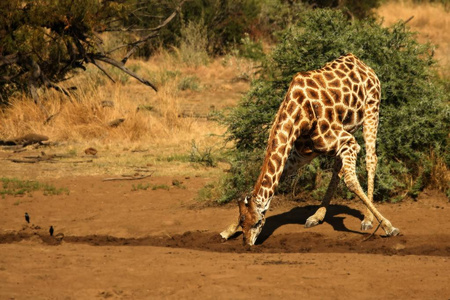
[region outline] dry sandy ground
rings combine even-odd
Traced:
[[[57,187],[68,187],[70,195],[45,196],[38,192],[20,198],[8,196],[0,200],[0,299],[152,299],[156,298],[189,299],[246,299],[250,298],[323,299],[450,299],[450,224],[448,215],[450,205],[446,197],[434,192],[423,193],[418,201],[378,206],[382,213],[401,229],[402,236],[383,238],[381,229],[369,241],[363,241],[367,234],[359,231],[361,205],[350,201],[331,206],[324,224],[306,230],[302,225],[316,207],[314,203],[274,202],[258,244],[251,249],[243,248],[241,235],[224,243],[218,235],[237,215],[237,208],[232,205],[221,207],[204,207],[195,200],[196,193],[209,179],[201,178],[151,177],[140,182],[155,185],[166,184],[170,189],[132,191],[133,181],[102,181],[102,177],[69,177],[50,181]],[[54,225],[55,235],[64,236],[61,241],[48,235],[49,225]],[[181,187],[171,185],[174,178],[183,182]],[[24,212],[29,212],[31,223],[25,223]]]

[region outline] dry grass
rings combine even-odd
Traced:
[[[129,62],[129,66],[158,85],[160,91],[156,92],[125,76],[120,83],[111,83],[96,70],[91,67],[87,72],[64,84],[78,86],[70,101],[63,95],[52,90],[46,91],[40,96],[48,113],[55,116],[49,123],[44,123],[46,116],[32,101],[24,95],[11,99],[11,106],[0,112],[0,138],[9,139],[31,132],[49,135],[53,141],[82,142],[109,144],[124,144],[165,146],[172,145],[189,144],[192,139],[201,139],[212,134],[222,134],[225,130],[215,122],[206,119],[210,110],[234,105],[238,101],[240,94],[248,88],[248,84],[232,80],[242,72],[243,61],[240,65],[216,60],[209,66],[192,67],[179,65],[177,59],[167,54],[162,54],[147,62],[135,60]],[[182,90],[179,86],[181,81],[186,78],[196,78],[199,88],[191,90],[189,84]],[[109,127],[108,123],[119,118],[125,118],[124,122],[116,128]],[[197,117],[186,117],[186,110],[196,106],[199,113],[192,111],[192,115]],[[112,101],[115,107],[103,107],[102,101]],[[227,90],[228,96],[213,96]],[[117,73],[115,78],[125,75]]]
[[[408,24],[412,30],[419,33],[418,38],[421,43],[430,42],[438,46],[435,53],[435,57],[439,62],[443,75],[450,76],[450,44],[450,11],[441,4],[424,2],[420,4],[416,4],[411,1],[387,1],[378,10],[378,14],[383,18],[386,25],[390,25],[400,20],[406,20],[413,16],[413,18]]]
[[[112,83],[96,69],[91,66],[88,70],[68,82],[64,86],[77,86],[78,90],[73,93],[70,101],[64,95],[52,90],[42,92],[41,98],[48,113],[55,116],[45,124],[46,114],[36,106],[32,100],[23,94],[11,99],[11,106],[0,111],[0,139],[11,139],[29,133],[37,133],[49,136],[51,141],[67,145],[54,150],[60,153],[69,152],[81,155],[86,147],[95,147],[103,157],[95,162],[97,167],[87,173],[100,174],[102,167],[110,173],[123,173],[129,166],[164,165],[164,174],[175,173],[189,165],[169,164],[160,159],[176,154],[190,154],[193,140],[200,149],[214,148],[217,152],[223,144],[223,134],[226,129],[215,121],[207,118],[213,111],[236,105],[242,94],[248,90],[250,82],[238,80],[243,73],[250,74],[252,67],[251,63],[233,57],[213,60],[207,66],[203,65],[196,67],[185,64],[175,55],[163,51],[148,61],[131,60],[127,63],[128,67],[157,85],[160,91],[156,92],[123,74],[112,69],[108,69],[118,83]],[[108,126],[109,122],[119,118],[126,120],[117,127]],[[112,101],[115,107],[103,107],[102,101]],[[146,150],[140,155],[131,155],[132,150]],[[77,174],[84,174],[81,167]],[[179,86],[184,81],[183,88]],[[196,86],[191,86],[194,81]]]

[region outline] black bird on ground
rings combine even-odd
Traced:
[[[27,223],[30,223],[30,218],[27,212],[25,212],[25,219]]]
[[[53,237],[54,230],[53,226],[50,226],[49,232],[51,237],[52,235]]]

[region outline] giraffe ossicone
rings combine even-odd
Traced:
[[[271,129],[262,169],[251,194],[238,202],[239,208],[239,218],[220,234],[223,238],[228,239],[242,227],[244,244],[253,245],[261,231],[265,221],[265,214],[269,207],[276,188],[282,179],[290,177],[301,167],[319,155],[335,156],[336,160],[333,170],[333,175],[321,205],[314,215],[310,216],[305,223],[305,227],[314,227],[324,220],[327,208],[341,177],[349,189],[359,197],[367,207],[361,226],[363,230],[371,229],[374,216],[388,236],[398,235],[399,231],[373,206],[374,177],[377,163],[376,148],[376,139],[378,127],[381,92],[380,81],[373,70],[351,53],[326,64],[320,69],[296,74],[277,113]],[[366,151],[366,167],[368,175],[368,188],[366,196],[359,183],[355,173],[357,155],[360,149],[353,134],[362,125]]]

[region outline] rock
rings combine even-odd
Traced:
[[[115,120],[114,120],[108,123],[108,126],[112,127],[116,127],[118,126],[126,120],[124,118],[120,118]]]
[[[84,151],[86,155],[96,155],[98,151],[94,148],[90,147],[84,150]]]

